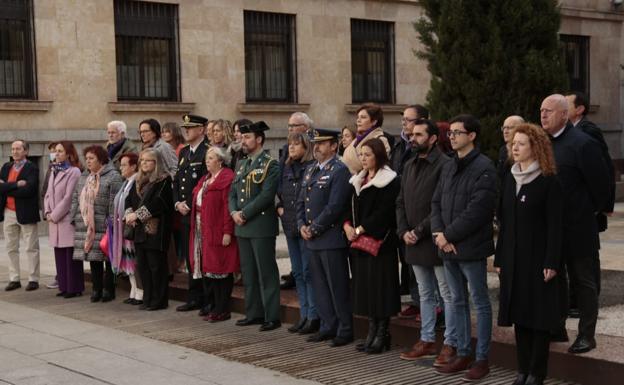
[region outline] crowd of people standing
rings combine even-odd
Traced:
[[[211,323],[231,319],[229,303],[236,277],[240,271],[245,295],[245,317],[236,321],[237,326],[260,325],[260,332],[280,328],[280,280],[274,250],[280,219],[287,243],[300,309],[300,319],[287,331],[307,335],[309,343],[327,341],[332,348],[353,342],[353,314],[368,318],[367,337],[354,348],[369,355],[391,348],[390,319],[400,313],[402,286],[408,287],[421,321],[420,340],[399,358],[412,361],[434,356],[436,370],[442,375],[465,372],[464,381],[478,381],[489,374],[488,360],[493,320],[487,281],[487,258],[493,255],[500,282],[499,326],[514,326],[518,357],[518,376],[514,384],[542,384],[546,376],[550,341],[568,341],[565,322],[569,314],[579,315],[579,333],[568,352],[581,353],[594,349],[600,279],[598,232],[606,229],[607,215],[613,211],[614,170],[600,130],[585,118],[589,105],[583,94],[549,95],[541,105],[541,126],[524,122],[521,116],[511,115],[501,126],[504,142],[497,166],[479,150],[480,123],[473,115],[457,115],[447,123],[430,121],[426,107],[412,104],[403,113],[401,135],[396,139],[382,129],[384,118],[382,107],[366,103],[357,110],[356,124],[338,131],[315,128],[309,116],[301,111],[289,116],[287,142],[276,159],[264,147],[268,126],[263,122],[210,120],[197,115],[185,115],[180,125],[147,119],[139,123],[140,149],[126,136],[127,126],[120,120],[107,124],[108,144],[85,147],[82,163],[74,144],[67,140],[51,144],[51,164],[40,193],[37,167],[27,159],[29,144],[22,139],[12,143],[12,159],[0,169],[0,203],[10,267],[7,291],[20,288],[19,237],[25,237],[29,276],[26,291],[39,287],[39,250],[36,224],[40,219],[39,209],[49,228],[50,246],[54,247],[59,295],[71,299],[85,292],[83,262],[89,262],[92,280],[91,302],[114,301],[116,275],[127,275],[132,288],[126,303],[151,312],[167,308],[169,276],[180,267],[188,276],[188,299],[176,311],[196,311]],[[470,301],[476,313],[477,348],[472,354]],[[436,350],[435,328],[442,323],[445,329],[443,347]],[[500,229],[495,244],[493,223]]]

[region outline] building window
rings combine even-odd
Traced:
[[[352,102],[357,103],[367,102],[394,103],[394,26],[391,22],[351,19],[352,97]]]
[[[582,92],[589,96],[589,36],[567,35],[560,35],[560,39],[562,43],[567,70],[570,90]]]
[[[36,99],[35,82],[34,47],[34,35],[32,5],[32,0],[0,0],[0,98],[25,99]]]
[[[296,52],[295,15],[249,11],[244,11],[245,77],[247,102],[288,102],[295,103],[297,98],[296,85]]]
[[[116,50],[117,90],[119,100],[149,100],[178,101],[180,93],[178,28],[178,5],[124,0],[114,0]]]

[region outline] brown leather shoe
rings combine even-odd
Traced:
[[[479,360],[475,361],[463,378],[462,380],[465,382],[474,382],[479,381],[488,375],[490,371],[489,368],[488,360]]]
[[[450,360],[448,364],[443,366],[436,369],[439,374],[444,375],[450,375],[462,372],[468,369],[472,361],[472,359],[468,356],[457,356]]]
[[[420,359],[425,358],[435,357],[436,355],[435,343],[431,342],[427,342],[420,340],[413,346],[411,351],[405,352],[400,354],[400,359],[411,361]]]
[[[433,365],[435,367],[441,367],[447,365],[452,358],[456,357],[456,348],[449,345],[443,345],[443,347],[441,351],[437,357]]]

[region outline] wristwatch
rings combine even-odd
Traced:
[[[359,236],[360,235],[363,233],[362,227],[360,226],[358,226],[355,230],[355,234]]]

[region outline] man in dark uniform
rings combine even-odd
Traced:
[[[204,303],[202,281],[201,279],[193,279],[189,257],[190,216],[192,204],[192,191],[201,177],[207,173],[204,159],[207,151],[207,146],[204,140],[204,128],[207,118],[195,115],[184,115],[182,126],[185,130],[186,138],[188,145],[180,150],[178,165],[178,169],[173,182],[173,194],[175,209],[181,216],[181,253],[186,262],[189,277],[188,302],[177,307],[176,311],[190,311],[202,308],[201,313],[206,315],[209,310],[202,307],[209,304]]]
[[[281,326],[280,311],[279,273],[275,256],[275,244],[278,233],[278,221],[275,205],[275,198],[279,181],[279,168],[278,161],[274,159],[263,148],[265,137],[264,131],[269,129],[265,122],[261,121],[249,125],[241,126],[240,131],[242,135],[242,148],[247,157],[238,162],[235,178],[232,183],[229,198],[229,210],[236,225],[235,232],[238,242],[245,295],[245,318],[238,320],[235,325],[242,326],[261,324],[260,331],[272,330]]]
[[[335,347],[345,345],[353,341],[352,310],[349,285],[348,246],[340,224],[348,205],[351,189],[349,182],[350,173],[347,167],[336,156],[339,132],[316,129],[314,141],[314,152],[317,162],[306,169],[300,196],[297,202],[297,224],[306,246],[311,250],[310,267],[313,287],[315,291],[318,312],[321,320],[320,331],[308,338],[308,342],[319,342],[331,339],[330,346]]]

